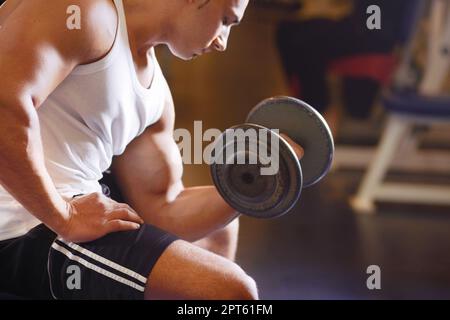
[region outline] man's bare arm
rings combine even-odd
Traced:
[[[4,17],[0,31],[0,169],[0,184],[31,213],[56,232],[72,240],[88,240],[102,233],[95,231],[96,225],[89,229],[89,217],[85,222],[87,227],[82,231],[82,213],[75,210],[58,193],[45,166],[37,110],[47,97],[77,65],[98,59],[107,53],[114,40],[115,24],[98,16],[95,23],[108,23],[112,26],[112,37],[108,37],[109,31],[104,25],[100,28],[95,24],[92,15],[97,10],[105,10],[106,0],[82,0],[76,1],[54,0],[21,1],[16,9]],[[72,4],[78,4],[82,10],[82,30],[69,31],[66,27],[66,8]],[[97,212],[107,205],[99,199],[90,199],[96,206]],[[109,224],[109,231],[118,226]]]
[[[128,204],[132,206],[147,222],[170,232],[188,241],[196,241],[225,226],[239,215],[222,198],[214,186],[184,188],[182,182],[182,161],[180,152],[173,138],[174,122],[174,108],[169,89],[167,87],[167,102],[162,118],[131,143],[122,155],[113,160],[113,172]]]

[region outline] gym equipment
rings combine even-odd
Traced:
[[[281,216],[290,211],[299,200],[302,189],[318,183],[328,172],[331,167],[334,153],[334,144],[331,132],[325,120],[315,109],[299,99],[283,96],[265,99],[251,110],[244,124],[227,129],[216,141],[210,170],[212,178],[219,192],[228,204],[241,213],[247,215],[258,218],[273,218]],[[304,157],[299,161],[293,149],[278,133],[284,133],[305,149]],[[276,171],[268,173],[275,165]]]

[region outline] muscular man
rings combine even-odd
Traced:
[[[188,60],[213,50],[225,51],[231,27],[242,20],[249,0],[7,0],[0,10],[0,163],[0,292],[31,298],[94,299],[98,298],[129,299],[254,299],[258,297],[255,282],[232,261],[236,249],[238,213],[228,206],[213,186],[184,188],[182,184],[182,162],[177,146],[173,139],[174,108],[170,92],[154,53],[154,46],[161,44],[167,45],[175,56]],[[103,195],[98,181],[110,166],[120,186],[127,204],[119,203]],[[68,8],[80,8],[80,28],[67,28]],[[78,271],[80,275],[79,283],[68,277]]]

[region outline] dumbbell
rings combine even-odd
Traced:
[[[267,99],[255,106],[249,114],[244,124],[238,125],[228,129],[217,139],[212,154],[210,170],[213,181],[219,192],[226,202],[239,213],[258,218],[273,218],[281,216],[287,213],[295,206],[299,199],[303,188],[311,186],[319,182],[330,170],[334,154],[334,144],[331,132],[324,118],[312,107],[306,103],[293,97],[281,96]],[[305,153],[300,161],[291,146],[279,134],[286,134],[304,149]],[[277,171],[269,172],[273,164],[269,161],[278,158]],[[259,134],[242,134],[246,132]]]

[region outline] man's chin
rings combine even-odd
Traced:
[[[191,53],[189,54],[183,53],[173,49],[171,46],[168,46],[169,49],[173,56],[174,56],[180,59],[185,61],[189,61],[193,59],[193,54]]]
[[[187,56],[176,55],[176,57],[177,57],[182,60],[187,61],[192,61],[198,58],[199,56],[200,58],[200,55],[194,54],[193,55]]]
[[[194,60],[199,57],[201,56],[197,54],[193,54],[190,58],[189,60]]]
[[[174,55],[178,58],[185,61],[190,61],[194,60],[199,56],[195,54],[193,55],[188,56],[182,55]]]

